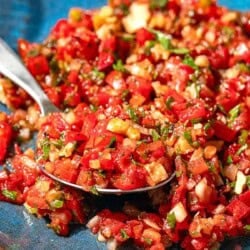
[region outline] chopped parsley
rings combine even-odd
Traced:
[[[173,101],[174,103],[174,99],[171,95],[170,97],[168,97],[166,101],[166,105],[168,110],[171,110],[172,106],[171,108]]]
[[[107,148],[114,148],[116,144],[116,137],[114,136],[112,136],[108,145]]]
[[[244,230],[249,231],[250,233],[250,225],[249,224],[244,226]]]
[[[7,198],[11,200],[15,201],[17,197],[17,192],[15,191],[13,191],[5,189],[3,191],[2,189],[2,194]]]
[[[237,105],[229,111],[229,123],[231,123],[239,116],[240,112],[241,105],[239,104]]]
[[[62,208],[64,204],[64,201],[62,200],[55,200],[51,202],[50,205],[51,207],[56,208]]]
[[[47,160],[49,158],[50,148],[50,143],[48,138],[45,138],[41,144],[41,146],[43,154],[43,159]]]
[[[39,50],[35,48],[31,49],[29,52],[28,50],[27,56],[30,57],[35,57],[39,55]]]
[[[129,237],[125,230],[123,229],[120,230],[121,235],[124,240],[128,239]]]
[[[168,0],[151,0],[150,3],[150,8],[153,9],[162,9],[162,8],[166,7],[166,6],[168,2]]]
[[[90,190],[91,193],[98,196],[99,194],[99,193],[96,188],[96,186],[92,186]]]
[[[94,105],[95,104],[90,104],[89,107],[91,111],[96,112],[98,110],[98,106]]]
[[[194,69],[194,70],[198,70],[199,69],[197,65],[195,63],[193,58],[188,54],[187,54],[183,60],[182,62],[187,65]]]
[[[191,132],[189,130],[185,130],[187,131],[184,131],[183,135],[186,140],[187,140],[189,144],[192,144],[193,142]]]
[[[118,59],[114,65],[113,63],[113,69],[117,71],[124,72],[128,71],[125,69],[127,68],[125,68],[123,63],[121,59],[119,59],[119,61]]]
[[[176,218],[174,212],[170,213],[168,213],[167,216],[166,221],[167,219],[167,223],[171,229],[174,229],[176,225]]]
[[[135,109],[129,106],[127,109],[128,114],[132,121],[136,123],[140,120],[139,119],[136,113]]]
[[[233,160],[231,155],[230,154],[227,158],[227,164],[229,164],[233,163]]]
[[[91,75],[94,81],[95,80],[103,80],[105,77],[105,73],[100,71],[96,68],[94,68],[91,73]]]
[[[248,131],[246,130],[242,130],[240,135],[238,139],[239,144],[243,145],[247,143],[246,142],[248,138]]]
[[[153,141],[156,141],[160,139],[161,138],[158,132],[154,129],[152,129],[151,133]]]

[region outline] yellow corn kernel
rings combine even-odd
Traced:
[[[100,169],[100,161],[97,159],[93,160],[90,160],[89,163],[89,167],[92,169]]]
[[[100,11],[96,12],[93,16],[93,24],[95,29],[97,29],[101,26],[106,22],[106,18],[111,17],[113,13],[113,9],[109,6],[105,6],[101,8]]]
[[[205,147],[204,150],[204,156],[206,159],[210,159],[216,154],[217,150],[217,148],[215,146],[209,145]]]
[[[153,186],[167,179],[168,177],[168,172],[167,174],[166,170],[162,164],[157,162],[151,162],[153,163],[145,164],[144,167],[148,173],[149,177],[148,175],[147,181],[149,185]]]
[[[139,140],[140,138],[140,133],[139,129],[133,127],[129,127],[127,131],[127,133],[126,133],[129,138],[129,139],[134,140]]]
[[[125,121],[119,118],[112,118],[109,122],[107,126],[107,130],[115,133],[127,135],[126,134],[129,127],[129,122],[127,121]]]
[[[195,64],[200,67],[209,67],[209,60],[207,56],[205,55],[200,55],[196,57],[195,60]]]
[[[75,143],[70,142],[68,143],[67,143],[63,149],[59,152],[59,156],[61,156],[70,157],[72,154],[75,148]]]
[[[78,8],[72,8],[71,10],[70,8],[69,15],[69,20],[73,22],[78,22],[82,20],[82,10]]]

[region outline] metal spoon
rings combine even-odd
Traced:
[[[0,72],[26,91],[36,102],[38,104],[41,111],[41,115],[45,116],[50,113],[61,112],[49,99],[32,75],[29,72],[22,63],[16,53],[0,38]],[[126,194],[133,193],[144,192],[156,189],[165,185],[171,181],[174,178],[175,174],[174,172],[169,178],[158,184],[154,186],[151,186],[129,190],[113,189],[96,187],[97,192],[103,194]],[[82,186],[65,181],[53,175],[45,170],[43,166],[40,166],[41,171],[52,179],[65,185],[85,191],[86,191]]]

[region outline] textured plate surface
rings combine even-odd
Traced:
[[[74,227],[70,236],[66,238],[55,235],[51,230],[47,229],[45,220],[41,219],[37,219],[33,216],[28,214],[22,207],[0,202],[0,249],[17,250],[69,250],[73,249],[76,250],[102,250],[106,249],[105,245],[96,241],[96,237],[83,227],[78,226]],[[105,4],[106,0],[69,0],[65,1],[45,0],[0,0],[0,37],[2,37],[15,49],[17,38],[22,37],[31,41],[35,41],[39,42],[43,40],[57,19],[66,17],[70,7],[77,6],[85,8],[97,8]],[[238,238],[229,240],[223,244],[222,249],[229,250],[237,249],[235,247],[240,246],[245,250],[250,250],[250,238]],[[245,10],[250,10],[250,0],[220,0],[219,3],[232,9]],[[0,105],[0,110],[6,111],[5,107]],[[114,200],[109,200],[106,203],[114,204]],[[134,249],[129,246],[122,249]],[[0,60],[2,59],[0,54]]]

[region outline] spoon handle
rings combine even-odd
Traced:
[[[21,62],[19,58],[13,50],[0,38],[0,72],[11,80],[26,91],[36,102],[39,106],[41,110],[41,115],[45,115],[52,112],[60,112],[50,101],[47,96],[34,78]]]

